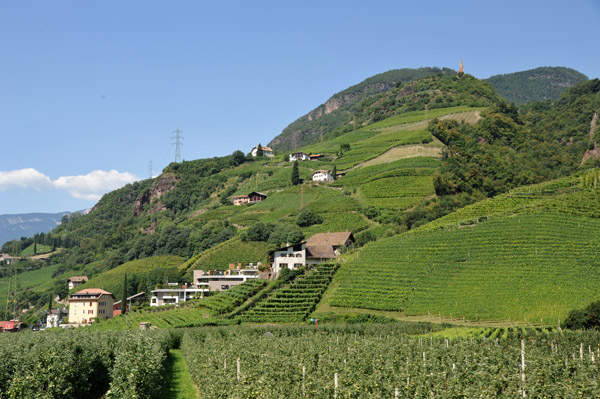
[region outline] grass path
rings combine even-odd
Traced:
[[[192,382],[181,350],[179,349],[171,349],[168,356],[165,373],[166,377],[165,387],[161,396],[163,399],[195,399],[199,398],[198,392]]]

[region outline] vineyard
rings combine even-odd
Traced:
[[[112,330],[139,329],[140,323],[151,323],[154,327],[165,328],[176,328],[196,326],[211,324],[228,324],[220,318],[226,316],[249,299],[267,286],[267,280],[252,279],[228,290],[211,295],[201,299],[196,299],[171,307],[160,307],[135,311],[109,319],[95,322],[90,328],[96,330]]]
[[[97,332],[85,329],[74,331],[52,332],[40,333],[0,334],[0,354],[2,358],[0,365],[0,399],[32,398],[65,399],[98,398],[114,399],[151,398],[161,397],[160,393],[166,355],[171,343],[170,335],[162,331],[144,332]]]
[[[513,331],[505,337],[442,338],[429,333],[431,326],[393,323],[384,325],[339,326],[307,327],[218,328],[189,330],[183,336],[182,347],[191,376],[204,398],[391,398],[520,398],[524,397],[566,399],[586,397],[599,398],[600,336],[596,333],[566,333],[558,331]],[[407,334],[423,334],[415,337]]]
[[[493,219],[452,229],[421,231],[387,238],[368,245],[345,264],[336,277],[330,305],[405,312],[409,315],[420,314],[459,318],[463,317],[469,320],[499,320],[540,324],[556,324],[560,319],[564,320],[569,311],[600,297],[597,288],[600,283],[600,256],[597,249],[600,245],[600,219],[549,212],[526,214]]]
[[[309,270],[298,276],[290,283],[273,291],[270,295],[240,315],[239,320],[247,322],[299,322],[305,320],[308,315],[313,311],[330,282],[337,268],[336,265],[321,264],[313,267]]]

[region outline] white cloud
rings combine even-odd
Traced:
[[[68,192],[72,197],[85,200],[91,200],[96,201],[100,199],[103,194],[121,187],[129,183],[139,180],[136,176],[130,173],[113,170],[108,171],[96,170],[85,175],[69,176],[60,177],[53,181],[47,176],[33,168],[17,170],[4,172],[0,170],[0,192],[15,189],[32,189],[38,191],[46,191],[54,188]]]
[[[103,194],[121,187],[129,183],[139,180],[135,175],[127,172],[120,172],[116,170],[106,171],[96,170],[85,175],[71,176],[60,177],[53,182],[56,188],[67,191],[73,197],[86,200],[99,200]]]
[[[23,169],[4,172],[0,170],[0,192],[16,188],[27,189],[32,189],[38,191],[45,191],[50,189],[53,187],[53,183],[49,177],[32,168],[26,168],[28,169]]]

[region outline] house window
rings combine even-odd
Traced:
[[[288,264],[286,263],[281,263],[280,266],[282,268],[288,268]]]
[[[77,310],[74,310],[74,315],[77,315]]]
[[[227,290],[231,287],[229,285],[221,285],[221,290]]]
[[[302,257],[302,254],[298,253],[296,254],[296,258],[298,258]]]
[[[89,306],[91,307],[92,306],[92,302],[91,301]]]
[[[88,313],[89,314],[93,314],[93,310],[89,310]]]
[[[302,267],[304,265],[300,263],[295,263],[294,266],[294,268]]]

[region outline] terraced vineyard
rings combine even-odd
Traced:
[[[240,315],[239,320],[247,322],[299,322],[305,320],[316,305],[329,284],[337,268],[336,265],[323,264],[315,266],[310,270],[301,275],[296,277],[291,283],[276,290],[263,300],[259,302],[248,310]]]
[[[597,288],[600,283],[600,219],[551,212],[501,217],[477,224],[449,230],[428,230],[387,238],[368,245],[341,269],[337,277],[330,304],[334,306],[403,311],[407,314],[432,314],[471,320],[503,320],[545,324],[564,319],[570,310],[600,298]]]
[[[150,322],[154,326],[161,328],[172,328],[196,326],[211,324],[224,324],[228,322],[221,320],[217,320],[218,317],[229,313],[267,285],[267,280],[253,279],[223,292],[187,302],[176,307],[169,308],[163,307],[153,308],[149,311],[136,311],[110,319],[94,323],[90,328],[96,330],[108,330],[139,329],[139,322]]]

